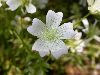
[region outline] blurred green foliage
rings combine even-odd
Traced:
[[[24,21],[24,17],[29,17],[32,19],[37,17],[38,18],[45,22],[45,17],[48,10],[53,10],[57,12],[60,11],[64,13],[63,21],[62,23],[71,21],[73,20],[78,21],[82,18],[88,13],[89,13],[87,5],[86,0],[49,0],[49,1],[44,9],[41,9],[37,8],[37,12],[33,14],[24,14],[22,13],[20,8],[19,8],[15,11],[4,10],[8,7],[5,3],[0,9],[0,75],[67,75],[65,70],[65,66],[71,64],[76,66],[80,66],[81,68],[85,66],[92,68],[95,68],[95,65],[100,63],[100,43],[95,41],[96,40],[91,40],[89,44],[87,44],[87,46],[82,54],[74,53],[73,53],[69,51],[68,53],[57,60],[52,57],[48,58],[50,56],[46,56],[43,58],[41,58],[38,53],[31,50],[32,45],[36,40],[37,38],[29,34],[26,29],[29,24],[30,26],[31,22],[28,22]],[[100,35],[100,19],[95,16],[91,15],[88,18],[90,25],[90,29],[88,33],[87,34],[83,33],[83,39],[91,38],[94,35]],[[20,16],[20,20],[15,20],[16,14]],[[93,27],[93,23],[96,21],[94,20],[98,20],[98,22],[95,27],[94,25]],[[12,25],[12,23],[11,23],[13,20],[17,22],[15,23],[18,25]],[[82,23],[80,21],[79,25],[83,27],[84,27]],[[82,30],[80,29],[78,25],[76,28],[80,31]]]

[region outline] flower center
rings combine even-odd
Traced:
[[[21,0],[22,5],[24,6],[29,4],[30,2],[30,0]]]
[[[51,41],[58,39],[57,33],[57,29],[56,29],[49,28],[45,30],[42,36],[42,38],[46,40]]]

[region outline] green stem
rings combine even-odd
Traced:
[[[89,13],[86,15],[77,22],[74,24],[75,29],[81,21],[86,18],[91,14]]]
[[[92,60],[91,65],[93,69],[95,65],[95,56],[92,56]]]
[[[24,47],[25,45],[26,49],[29,50],[29,51],[27,51],[29,53],[30,50],[30,49],[25,43],[17,32],[15,29],[13,32],[16,37],[20,40]]]
[[[46,62],[48,62],[51,56],[51,50],[50,53],[47,59],[46,58]]]

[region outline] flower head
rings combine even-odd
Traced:
[[[85,46],[86,48],[85,43],[84,41],[80,39],[81,40],[79,40],[74,43],[78,46],[75,47],[76,52],[80,53],[83,52],[84,48]]]
[[[76,29],[75,33],[76,31],[75,39],[74,43],[76,47],[75,46],[75,50],[79,53],[84,51],[83,50],[85,46],[85,42],[81,39],[82,35],[82,33],[77,31]]]
[[[100,0],[87,0],[89,6],[88,9],[88,11],[89,9],[92,14],[96,14],[100,13]]]
[[[39,19],[35,18],[33,20],[32,26],[29,26],[27,29],[28,32],[33,35],[38,37],[39,38],[34,44],[32,48],[32,50],[35,50],[39,52],[40,56],[42,56],[42,57],[48,54],[50,54],[50,51],[52,55],[56,58],[60,57],[62,54],[66,54],[68,49],[68,48],[65,44],[61,39],[70,39],[75,35],[75,31],[73,29],[73,24],[69,22],[70,23],[64,23],[63,25],[59,26],[62,20],[63,14],[62,12],[55,13],[54,11],[50,10],[49,10],[46,17],[46,24],[45,24],[41,21]]]
[[[69,45],[68,45],[72,52],[76,52],[80,53],[84,51],[83,50],[85,46],[85,42],[81,39],[82,33],[77,31],[78,30],[75,30],[76,34],[74,37],[74,40],[70,40],[69,43]]]
[[[31,2],[31,0],[7,0],[6,2],[9,7],[10,10],[14,11],[15,10],[20,6],[23,6],[21,7],[25,6],[27,12],[30,13],[35,13],[36,12],[36,8]]]

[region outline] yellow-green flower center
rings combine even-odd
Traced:
[[[45,30],[42,35],[42,38],[46,40],[51,41],[58,39],[57,32],[57,30],[55,29],[49,29],[49,28]]]

